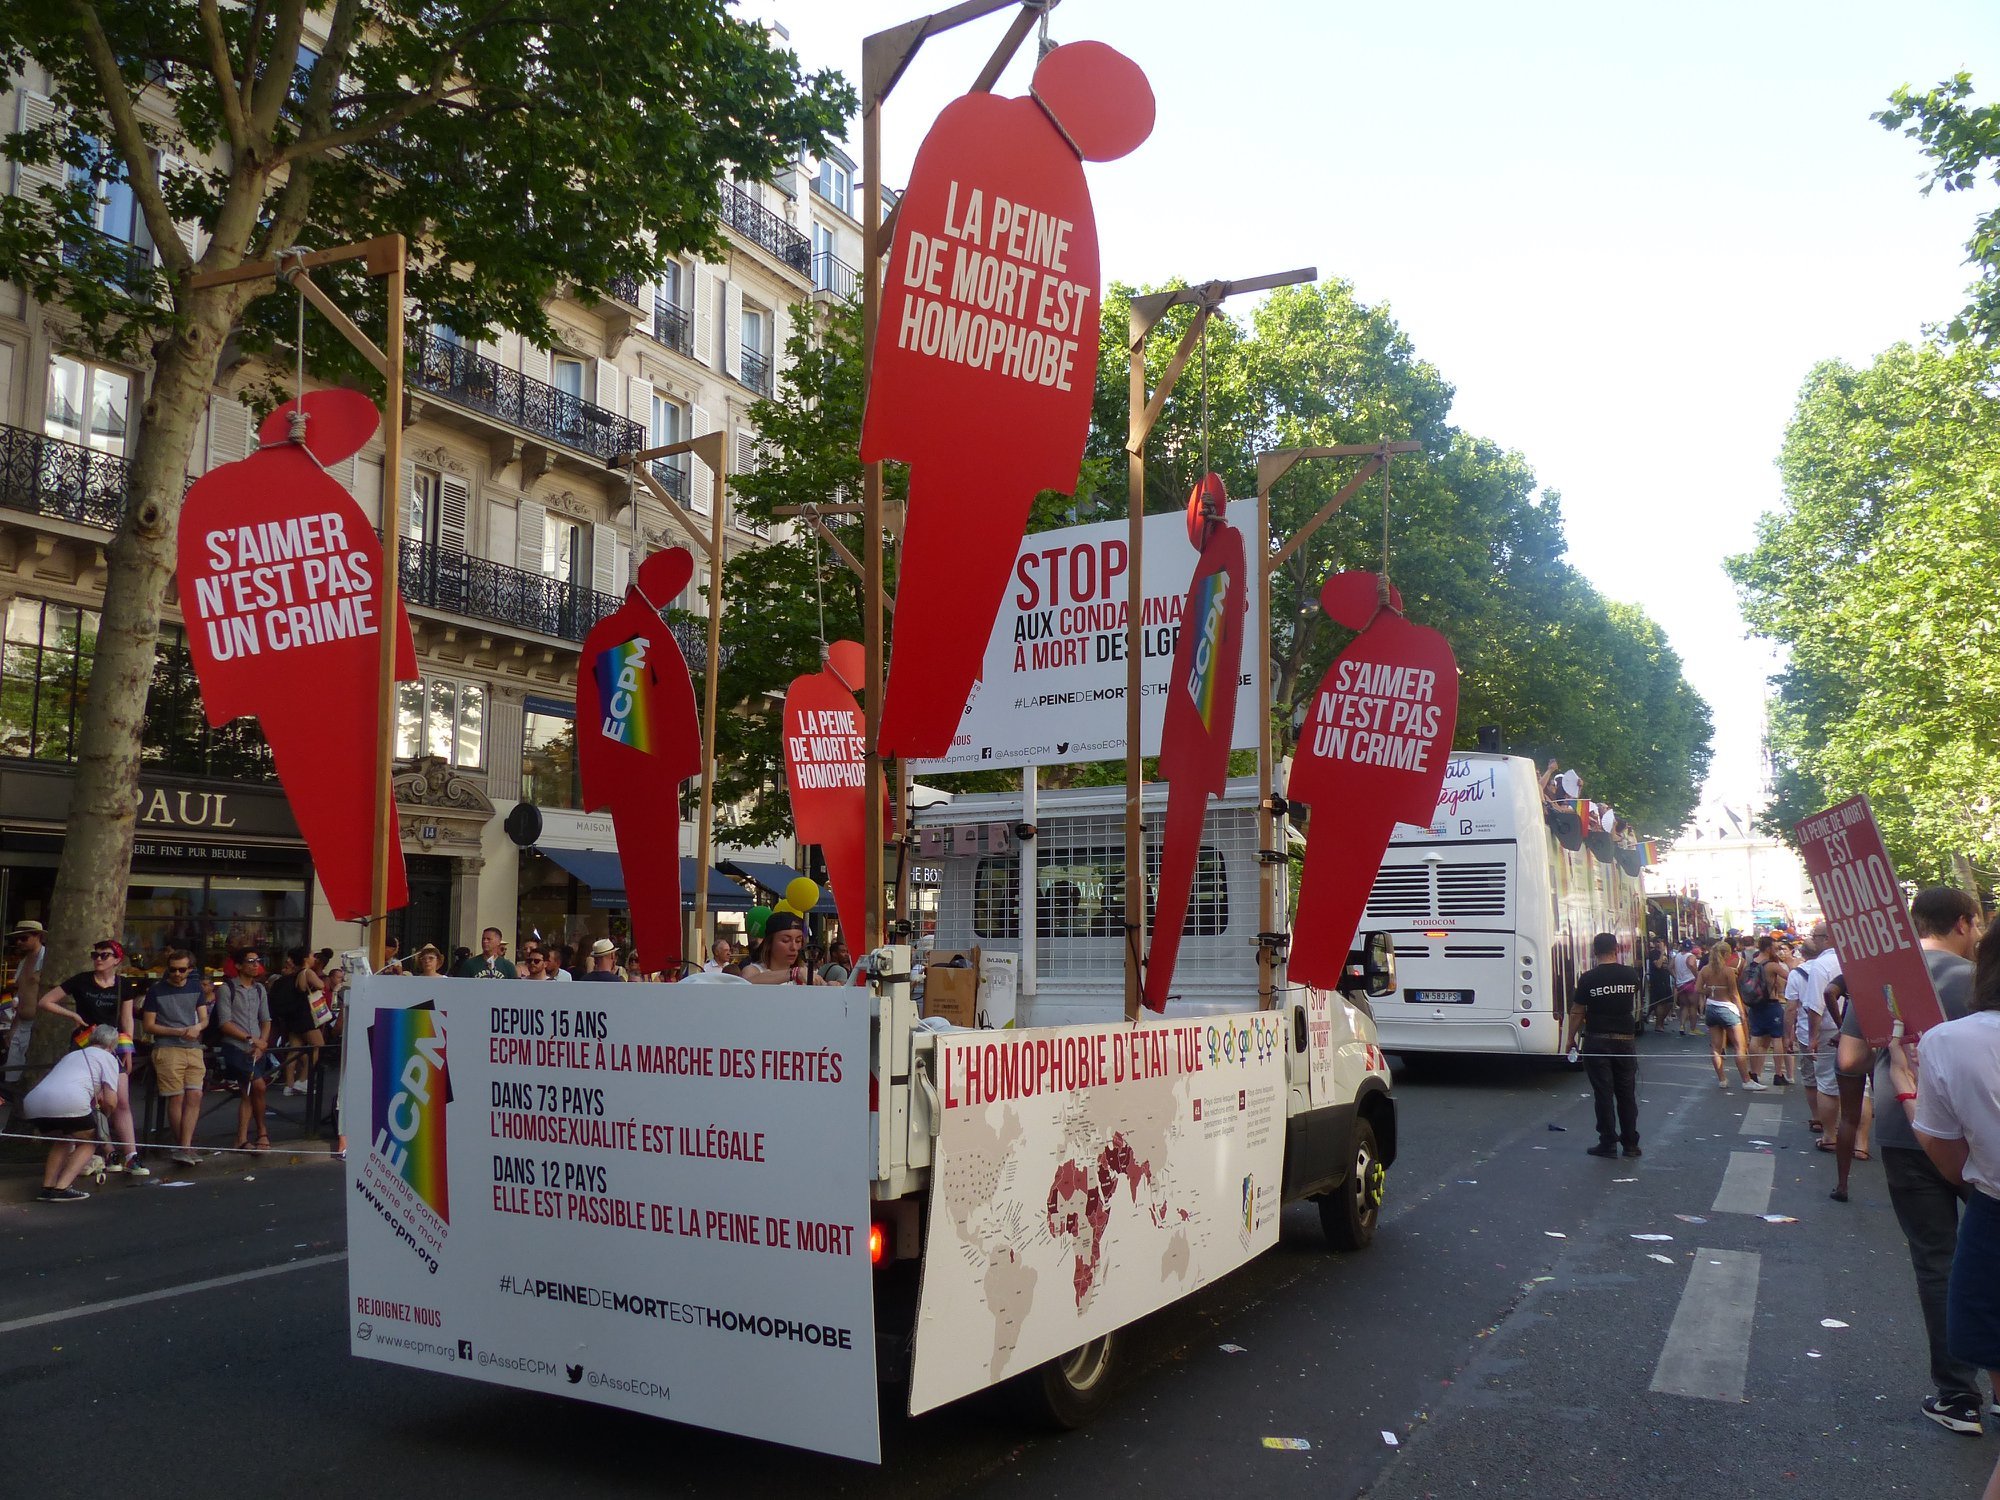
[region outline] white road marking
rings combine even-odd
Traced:
[[[1743,1400],[1752,1324],[1760,1269],[1759,1254],[1703,1248],[1697,1253],[1650,1385],[1652,1391],[1726,1402]]]
[[[1774,1180],[1775,1156],[1761,1152],[1731,1152],[1729,1163],[1710,1211],[1714,1213],[1734,1213],[1760,1215],[1768,1212]]]
[[[1773,1136],[1782,1129],[1782,1107],[1779,1103],[1760,1102],[1747,1105],[1739,1134],[1755,1136]]]
[[[347,1252],[342,1251],[160,1289],[145,1293],[30,1316],[0,1323],[0,1335],[22,1330],[120,1310],[135,1306],[340,1262],[347,1259]]]

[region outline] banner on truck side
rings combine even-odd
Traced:
[[[1285,1126],[1285,1016],[1271,1012],[1156,1022],[938,1036],[939,1130],[935,1144],[929,1218],[909,1409],[918,1414],[1071,1351],[1220,1277],[1277,1242]]]
[[[1121,759],[1125,755],[1128,528],[1123,519],[1033,534],[1022,542],[987,646],[982,674],[962,715],[948,755],[912,763],[916,774]],[[1141,740],[1146,754],[1159,752],[1181,610],[1200,558],[1179,512],[1145,519]],[[1245,650],[1237,678],[1231,749],[1252,749],[1257,745],[1263,649]],[[1254,534],[1256,501],[1238,500],[1227,506],[1228,523],[1246,536]],[[1256,619],[1259,570],[1251,568],[1244,578],[1247,618]]]
[[[879,1460],[865,1143],[868,1017],[860,993],[719,987],[553,986],[507,981],[370,977],[353,985],[341,1106],[355,1138],[347,1169],[350,1351],[359,1356],[607,1404],[691,1424],[858,1459]]]
[[[1838,953],[1849,996],[1871,1046],[1887,1045],[1895,1018],[1904,1020],[1906,1037],[1913,1040],[1945,1019],[1898,880],[1865,795],[1858,795],[1795,824],[1800,851]]]

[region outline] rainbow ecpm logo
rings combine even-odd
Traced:
[[[1199,634],[1194,644],[1190,674],[1185,690],[1196,707],[1205,729],[1213,730],[1215,709],[1221,689],[1219,681],[1219,647],[1224,624],[1229,579],[1227,573],[1215,572],[1201,579],[1196,586],[1192,601],[1192,617],[1199,622]]]
[[[446,1108],[451,1098],[442,1018],[430,1000],[408,1008],[378,1010],[369,1031],[372,1078],[371,1139],[375,1153],[416,1192],[442,1222],[449,1223],[446,1142]]]
[[[648,695],[653,683],[646,662],[651,643],[644,637],[636,637],[602,651],[594,669],[602,715],[601,734],[643,753],[651,753],[646,714]]]

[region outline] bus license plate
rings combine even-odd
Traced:
[[[1406,999],[1408,1003],[1469,1005],[1473,1003],[1474,994],[1469,990],[1414,989],[1406,992]]]

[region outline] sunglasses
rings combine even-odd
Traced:
[[[166,972],[171,975],[186,975],[190,970],[190,966],[186,965],[170,965],[166,967]]]
[[[101,948],[92,950],[91,956],[93,960],[114,959],[119,956],[115,950]]]

